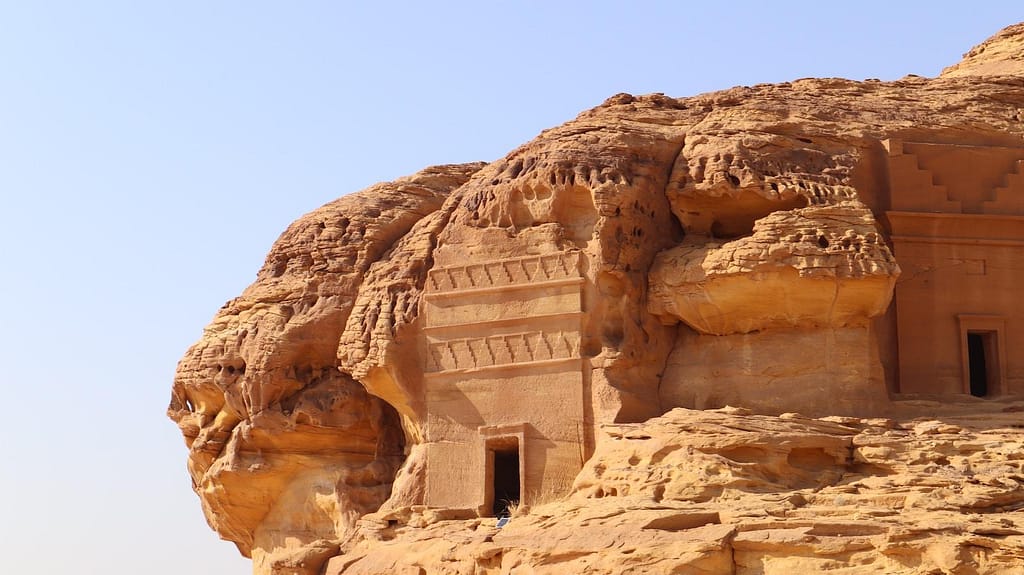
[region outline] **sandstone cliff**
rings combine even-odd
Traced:
[[[1016,318],[972,334],[1002,334],[999,386],[984,400],[965,394],[926,398],[908,383],[893,298],[898,282],[918,279],[922,264],[895,251],[891,215],[910,194],[894,175],[915,149],[900,142],[969,150],[999,175],[978,198],[925,174],[920,194],[969,213],[994,214],[1019,245],[1024,204],[1016,184],[1024,146],[1024,25],[1004,29],[935,79],[912,76],[893,82],[818,79],[737,88],[688,98],[618,95],[492,163],[436,167],[343,197],[297,220],[275,243],[253,286],[224,306],[179,364],[169,412],[189,444],[189,471],[211,527],[254,560],[255,573],[770,573],[818,571],[898,573],[1003,573],[1024,566],[1022,439],[1017,400],[1024,394],[1024,370],[1010,360],[1021,349]],[[499,508],[495,461],[510,455],[518,468],[513,522],[499,532],[485,516]],[[995,316],[967,310],[967,327]],[[981,269],[975,257],[959,256],[956,265]],[[927,166],[912,164],[904,171],[917,179]],[[1024,280],[1019,258],[1007,274]]]

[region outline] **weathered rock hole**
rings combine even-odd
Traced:
[[[654,519],[645,524],[641,529],[652,529],[668,531],[681,531],[700,527],[711,524],[720,524],[721,520],[718,512],[685,512],[665,516]]]
[[[736,176],[732,174],[728,174],[727,177],[729,181],[733,186],[738,187],[740,183],[740,179]]]
[[[282,305],[280,308],[281,315],[285,322],[289,321],[294,315],[295,311],[293,307],[289,305]]]
[[[672,445],[670,444],[660,449],[654,453],[651,457],[651,464],[658,464],[662,462],[666,457],[677,450],[681,449],[681,446],[677,445]]]
[[[604,343],[609,347],[618,349],[624,339],[624,333],[621,321],[616,321],[610,325],[606,325],[603,334]]]
[[[660,484],[655,487],[653,494],[653,498],[655,502],[661,502],[664,498],[666,488],[665,488],[664,484]]]
[[[835,458],[827,453],[821,448],[794,448],[787,456],[787,462],[790,466],[809,471],[817,471],[837,466]]]
[[[828,239],[823,235],[819,235],[817,241],[818,246],[823,249],[828,248],[830,244],[829,243]]]
[[[730,460],[741,463],[756,463],[764,460],[766,455],[764,451],[758,448],[747,446],[738,446],[725,449],[719,452],[719,455]]]
[[[552,214],[559,214],[559,221],[563,222],[563,225],[568,237],[579,247],[583,247],[592,239],[596,222],[599,214],[590,189],[583,186],[573,186],[556,190],[552,199],[550,208]],[[547,194],[551,195],[551,190],[547,190]]]
[[[522,171],[523,167],[522,161],[515,162],[511,168],[510,173],[511,178],[515,178],[519,176]]]
[[[716,238],[730,239],[732,238],[741,237],[745,235],[750,235],[742,232],[738,233],[734,230],[727,227],[723,222],[717,220],[712,223],[710,230],[712,236]],[[751,227],[751,234],[752,232],[752,225]]]
[[[714,214],[710,226],[707,230],[714,238],[729,239],[750,236],[753,232],[755,222],[775,212],[803,208],[809,204],[805,197],[798,195],[784,199],[778,198],[768,198],[756,193],[744,192],[728,203],[724,202],[708,209]],[[695,209],[693,218],[683,218],[682,225],[699,231],[701,227],[699,223],[701,211]]]

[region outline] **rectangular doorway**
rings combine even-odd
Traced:
[[[969,391],[972,396],[979,397],[991,397],[998,394],[999,375],[997,334],[993,331],[968,331],[966,335],[967,339],[967,366]]]
[[[490,442],[487,449],[488,471],[487,499],[490,507],[489,511],[496,517],[508,516],[512,507],[519,504],[521,497],[521,462],[518,438],[502,438],[503,441]]]

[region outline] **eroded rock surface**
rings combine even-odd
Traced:
[[[495,529],[493,520],[439,521],[424,525],[422,516],[396,527],[371,516],[362,521],[357,535],[327,567],[326,574],[454,573],[687,573],[765,575],[820,572],[898,574],[947,573],[1015,573],[1024,563],[1024,439],[1019,412],[1002,412],[998,406],[970,417],[952,416],[940,405],[916,404],[906,408],[938,415],[901,421],[885,418],[759,416],[733,407],[710,412],[679,409],[643,423],[604,426],[596,453],[576,480],[571,497],[519,511],[504,529]]]
[[[368,394],[363,386],[336,366],[338,343],[366,272],[421,219],[437,210],[451,191],[463,183],[480,165],[436,167],[395,182],[378,185],[332,202],[294,222],[274,245],[255,281],[240,297],[225,304],[197,344],[189,350],[177,368],[169,414],[180,426],[189,447],[189,471],[211,527],[253,559],[258,572],[275,572],[275,561],[304,563],[316,569],[316,558],[345,534],[359,516],[376,509],[389,497],[395,473],[404,460],[404,438],[398,413],[388,403]]]
[[[728,242],[688,243],[661,253],[651,272],[650,311],[669,320],[678,319],[703,334],[725,335],[780,328],[861,325],[884,313],[888,307],[899,269],[869,210],[862,205],[837,205],[774,212],[756,221],[751,236]]]
[[[253,559],[257,574],[590,572],[786,573],[819,571],[897,573],[1005,573],[1023,561],[1019,513],[1024,505],[1017,406],[1024,372],[1014,363],[1000,375],[1000,402],[950,398],[950,407],[904,401],[899,392],[894,287],[931,271],[920,257],[906,279],[888,215],[911,199],[998,213],[1000,235],[1024,215],[1017,149],[1024,149],[1022,54],[1024,27],[1002,31],[934,80],[912,76],[893,82],[826,79],[738,88],[687,98],[619,94],[490,164],[439,166],[344,197],[302,217],[280,237],[251,287],[222,308],[178,366],[169,412],[189,444],[189,471],[211,527]],[[516,518],[500,532],[479,516],[500,511],[495,458],[518,465]],[[983,182],[919,165],[925,149],[946,159],[967,146],[964,156],[996,166]],[[972,312],[962,324],[992,331],[1005,325]],[[981,277],[987,265],[973,256],[952,262]],[[947,392],[960,386],[963,374],[949,367]]]

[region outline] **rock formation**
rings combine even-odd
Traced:
[[[605,425],[595,454],[577,478],[570,498],[519,512],[504,529],[495,529],[493,521],[434,521],[419,516],[405,524],[393,524],[372,516],[361,522],[361,539],[329,562],[325,574],[450,573],[619,574],[623,573],[768,574],[801,573],[1017,573],[1024,564],[1024,530],[1019,510],[1024,506],[1022,440],[1020,412],[953,416],[936,405],[916,405],[941,414],[939,419],[925,418],[901,423],[885,418],[828,417],[813,419],[794,414],[761,417],[735,407],[713,411],[674,410],[644,423]]]
[[[253,284],[238,298],[227,303],[178,366],[169,413],[182,430],[190,449],[189,470],[210,525],[224,538],[234,542],[243,554],[252,555],[257,571],[274,572],[282,565],[320,560],[337,551],[337,541],[349,532],[360,515],[377,510],[390,494],[395,473],[404,460],[403,447],[405,440],[398,411],[383,400],[370,395],[350,374],[337,370],[337,347],[367,271],[420,221],[437,211],[450,191],[460,186],[480,165],[434,167],[394,183],[377,185],[360,194],[344,196],[296,221],[277,241]]]
[[[743,87],[688,98],[618,95],[492,163],[436,167],[343,197],[297,220],[275,243],[253,286],[224,306],[179,364],[169,412],[189,444],[189,471],[211,527],[253,559],[257,574],[450,573],[770,573],[822,571],[896,573],[1005,573],[1024,566],[1022,424],[1024,318],[1014,292],[1024,275],[1024,24],[1004,29],[934,80],[912,76],[893,82],[825,79]],[[499,532],[490,516],[507,514],[514,520]]]

